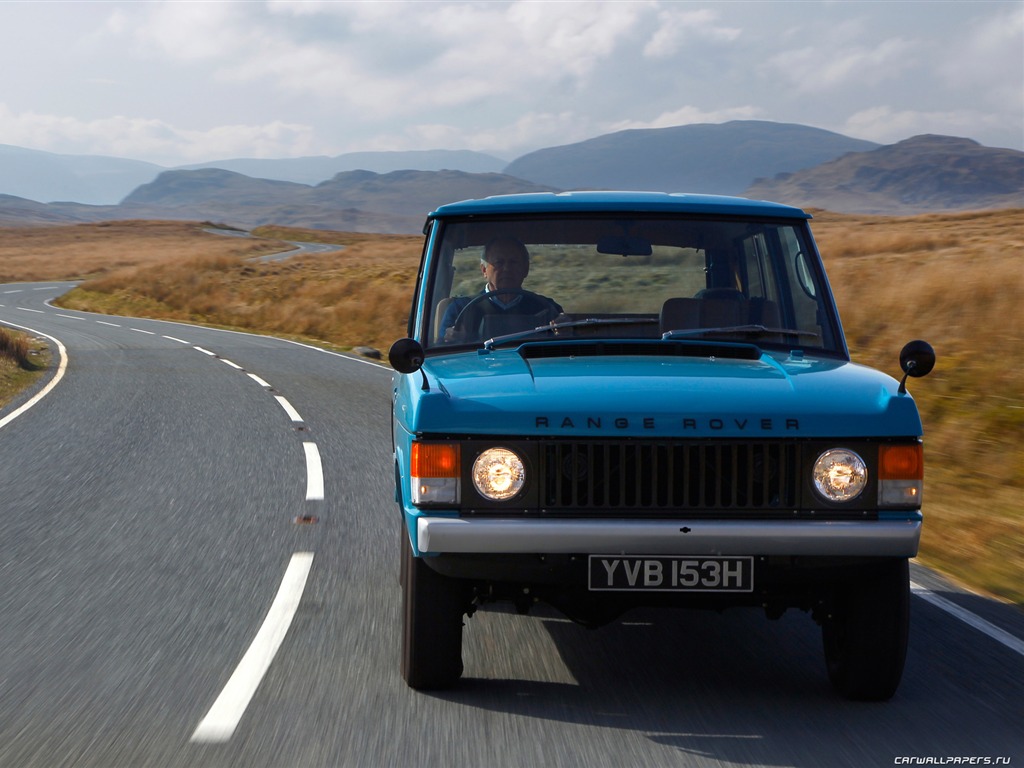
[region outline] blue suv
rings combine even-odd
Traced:
[[[903,381],[851,362],[830,289],[803,210],[740,198],[660,193],[578,192],[503,196],[444,205],[429,215],[407,336],[391,348],[395,485],[402,517],[403,677],[415,689],[448,688],[461,677],[464,618],[493,602],[511,602],[523,614],[540,601],[589,626],[606,624],[635,606],[762,607],[771,618],[791,607],[809,612],[822,627],[827,674],[835,687],[850,699],[891,698],[902,676],[909,620],[908,560],[919,548],[923,483],[922,424],[905,380],[930,372],[935,355],[925,342],[910,342],[902,352]]]

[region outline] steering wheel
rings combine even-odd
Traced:
[[[518,295],[528,297],[533,297],[546,304],[554,317],[559,314],[556,303],[548,298],[521,288],[505,288],[483,293],[474,297],[462,308],[451,327],[452,331],[459,336],[464,336],[466,330],[464,326],[468,317],[468,310],[485,300],[489,299],[494,295]]]

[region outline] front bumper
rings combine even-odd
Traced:
[[[856,521],[766,521],[638,520],[476,519],[420,516],[417,521],[417,549],[424,553],[521,553],[544,554],[568,553],[670,555],[758,555],[912,557],[917,554],[921,528],[921,519]]]

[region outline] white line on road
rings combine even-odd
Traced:
[[[130,330],[136,332],[148,335],[156,335],[155,332],[150,331],[136,328],[130,328]]]
[[[238,370],[244,370],[243,367],[227,359],[221,358],[222,362]]]
[[[64,375],[67,368],[68,358],[66,348],[58,339],[30,328],[10,323],[5,324],[25,330],[47,338],[56,345],[60,358],[56,374],[37,394],[18,408],[0,420],[0,428],[5,426],[39,402],[57,385]]]
[[[164,335],[163,338],[186,345],[191,344],[188,341],[168,335]]]
[[[223,690],[191,737],[191,742],[216,743],[229,741],[285,637],[300,602],[313,560],[313,552],[296,552],[292,557],[274,601],[262,626]]]
[[[270,384],[257,375],[253,373],[249,373],[248,376],[258,384],[263,387],[268,389],[272,388]]]
[[[199,346],[194,346],[193,348],[207,355],[214,357],[216,356],[216,353],[205,349]]]
[[[303,446],[305,454],[307,473],[307,483],[306,500],[324,500],[324,477],[321,457],[316,444],[312,442],[304,442]]]
[[[114,323],[105,321],[97,320],[96,323],[112,327],[120,328],[122,326],[121,325]]]
[[[912,592],[926,601],[1001,643],[1020,654],[1024,656],[1024,641],[954,603],[911,581]]]
[[[277,395],[275,398],[288,415],[293,422],[303,422],[303,419],[293,406],[282,396]]]
[[[78,320],[84,320],[85,318],[77,316],[73,316],[65,314],[57,313],[57,316],[62,318]]]
[[[39,314],[45,313],[44,311],[40,310],[23,307],[16,307],[16,309],[23,311],[37,313],[41,313]]]
[[[22,292],[22,289],[17,289],[15,290],[10,290],[4,291],[4,294],[13,294]]]

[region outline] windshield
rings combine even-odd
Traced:
[[[558,338],[615,339],[707,339],[746,342],[769,348],[802,349],[844,355],[840,334],[805,222],[800,220],[703,219],[603,214],[577,217],[481,218],[440,222],[430,255],[426,312],[421,324],[426,349],[453,348],[461,345],[490,346]]]

